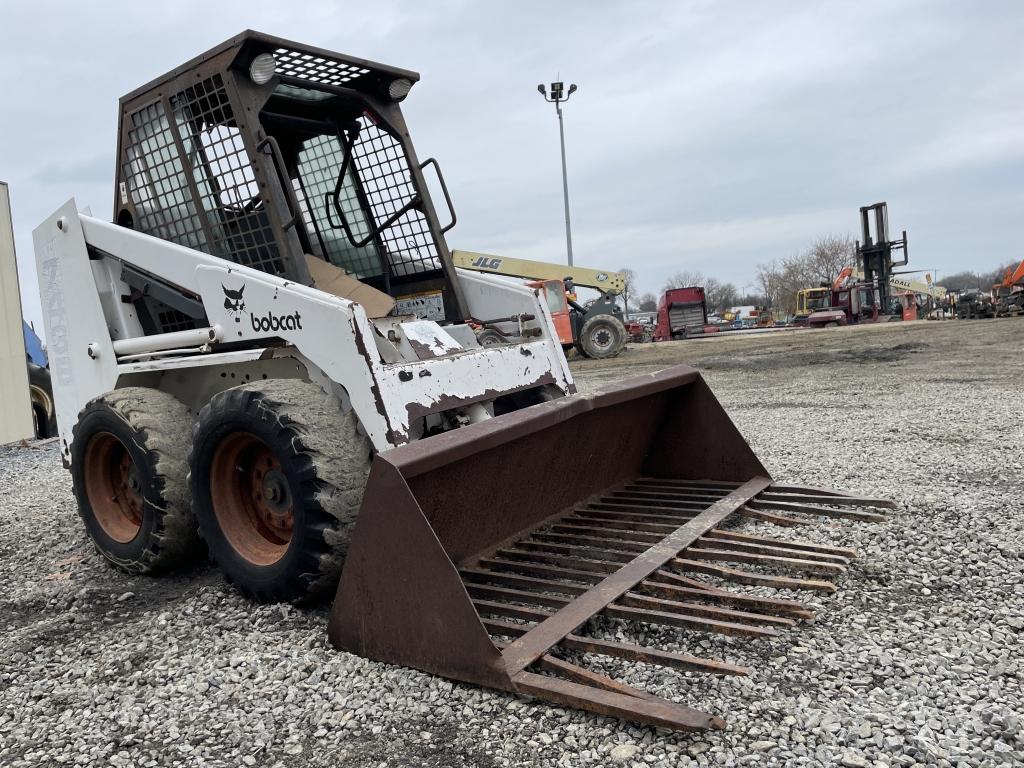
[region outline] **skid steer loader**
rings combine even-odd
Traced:
[[[594,616],[765,639],[811,614],[801,603],[728,589],[726,583],[831,591],[831,581],[778,574],[779,569],[841,574],[852,552],[737,531],[739,518],[796,526],[802,514],[873,520],[884,501],[774,483],[695,370],[683,367],[617,384],[595,395],[578,396],[546,304],[536,290],[455,268],[443,236],[456,219],[436,161],[417,158],[399,106],[419,78],[415,73],[247,31],[121,99],[113,224],[82,214],[71,199],[33,232],[63,456],[70,469],[80,514],[100,554],[126,572],[155,573],[176,567],[206,549],[230,581],[257,600],[296,601],[336,591],[328,637],[339,648],[379,660],[672,730],[723,727],[722,719],[622,685],[566,657],[566,652],[600,654],[702,673],[737,675],[750,671],[734,664],[611,640],[588,633]],[[475,334],[497,323],[517,325],[514,343],[482,347]],[[430,169],[443,195],[449,222],[442,225],[424,177]]]

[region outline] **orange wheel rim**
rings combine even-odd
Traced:
[[[214,452],[211,469],[211,496],[214,512],[220,528],[236,552],[252,564],[262,566],[272,565],[282,558],[291,542],[294,525],[294,506],[291,491],[278,457],[261,439],[249,433],[235,432],[224,438]]]
[[[93,435],[86,447],[84,462],[84,473],[86,493],[93,515],[106,535],[118,543],[128,543],[138,535],[143,520],[144,500],[141,476],[127,448],[117,437],[107,431]]]

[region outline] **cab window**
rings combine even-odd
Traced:
[[[564,285],[561,281],[546,281],[544,288],[549,311],[553,316],[567,311],[567,302],[565,294]]]

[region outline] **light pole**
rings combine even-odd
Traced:
[[[568,265],[573,266],[573,260],[569,203],[567,179],[563,117],[561,103],[568,101],[569,97],[577,90],[577,84],[570,84],[567,93],[562,82],[553,82],[550,87],[551,91],[550,97],[542,83],[537,86],[538,92],[549,102],[555,104],[559,123],[562,171],[565,220],[567,248]]]

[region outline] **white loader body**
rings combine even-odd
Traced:
[[[258,378],[308,378],[352,408],[377,452],[407,443],[428,433],[491,417],[496,397],[541,387],[556,397],[576,390],[545,303],[538,291],[460,269],[458,276],[471,316],[478,318],[517,318],[529,341],[481,348],[469,324],[442,325],[412,317],[389,317],[371,320],[359,303],[81,214],[72,199],[34,230],[34,241],[62,448],[67,459],[77,415],[90,400],[122,386],[141,385],[169,391],[195,411],[215,392]],[[145,273],[165,286],[202,302],[209,327],[147,336],[127,298],[131,290],[121,277],[124,265]]]

